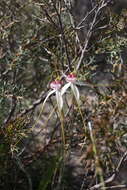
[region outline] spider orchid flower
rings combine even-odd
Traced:
[[[67,75],[66,77],[67,85],[66,83],[62,89],[61,88],[61,93],[62,95],[66,92],[69,87],[70,87],[75,98],[78,104],[79,102],[79,100],[80,96],[79,91],[75,83],[77,79],[76,75],[71,73],[72,74]]]
[[[61,85],[62,85],[60,80],[56,80],[50,83],[50,88],[53,90],[49,92],[45,99],[43,103],[43,107],[44,106],[48,98],[53,94],[57,95],[56,96],[57,105],[60,112],[61,112],[61,111],[63,107],[63,101],[60,89],[61,89]]]

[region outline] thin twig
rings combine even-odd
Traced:
[[[56,12],[58,19],[60,28],[60,32],[62,36],[63,41],[65,49],[67,59],[68,63],[69,71],[71,67],[69,54],[67,45],[67,41],[64,33],[64,28],[62,22],[61,15],[59,13],[59,11],[58,11],[56,6],[54,0],[51,0],[53,4],[53,6]]]
[[[95,14],[89,30],[88,30],[85,42],[84,49],[83,47],[82,52],[78,63],[76,69],[77,71],[79,69],[83,61],[85,53],[87,49],[89,41],[92,35],[94,26],[95,26],[97,19],[98,16],[100,12],[103,8],[107,6],[108,2],[106,2],[103,0],[100,4],[100,5],[95,12]]]
[[[15,155],[14,157],[16,161],[16,163],[19,167],[21,171],[25,174],[28,181],[29,190],[30,190],[34,189],[32,187],[32,182],[31,178],[29,174],[24,167],[24,166],[21,161],[19,157]]]
[[[16,98],[13,94],[11,101],[11,108],[9,112],[8,116],[5,120],[4,122],[4,126],[8,124],[9,120],[10,121],[14,114],[16,107]]]
[[[103,182],[106,184],[111,183],[115,178],[118,174],[121,166],[123,162],[127,156],[127,151],[126,151],[120,160],[116,169],[116,172],[110,177],[106,180]],[[97,184],[90,188],[90,190],[93,190],[98,189],[102,187],[103,183],[98,183],[100,184]],[[109,186],[109,188],[110,188],[110,187]]]
[[[33,104],[26,109],[25,109],[16,117],[20,116],[21,117],[25,115],[36,108],[37,106],[41,104],[44,100],[47,94],[48,93],[43,93],[39,99],[38,99],[34,102],[33,103]],[[48,92],[49,92],[49,91],[48,90]]]
[[[127,186],[127,185],[117,185],[115,186],[105,187],[105,190],[108,189],[108,190],[111,189],[115,189],[116,190],[118,188],[126,188]]]

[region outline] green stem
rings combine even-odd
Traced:
[[[65,138],[64,125],[64,117],[62,112],[61,110],[60,115],[61,127],[61,131],[63,144],[63,149],[65,153],[65,147],[66,141],[65,143]]]
[[[93,134],[91,123],[89,121],[88,125],[90,133],[90,137],[92,142],[93,147],[93,151],[95,160],[96,168],[96,172],[99,176],[100,180],[101,183],[102,181],[103,186],[102,184],[102,189],[105,190],[105,184],[103,176],[103,172],[101,167],[100,164],[98,153],[97,154],[96,142],[95,138]]]

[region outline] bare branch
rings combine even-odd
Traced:
[[[116,175],[118,175],[120,168],[122,164],[127,156],[127,150],[120,160],[116,169],[116,172],[110,177],[106,180],[103,182],[106,184],[113,182],[114,178],[115,180]],[[101,184],[94,185],[94,186],[89,189],[92,190],[93,190],[101,188],[103,185],[103,183],[99,183]],[[109,186],[108,189],[110,188]],[[124,185],[124,187],[125,187],[125,186]],[[112,189],[113,189],[113,188],[112,187]]]
[[[95,12],[95,14],[89,30],[88,30],[86,38],[83,49],[82,50],[80,58],[76,68],[77,71],[79,69],[83,61],[85,53],[86,53],[89,41],[92,35],[94,26],[95,26],[97,19],[98,16],[100,12],[103,8],[107,6],[108,2],[105,2],[105,0],[103,0],[99,3],[101,4],[98,6],[96,11]],[[92,12],[89,14],[93,13],[93,11],[89,11]],[[97,7],[93,8],[93,10],[96,10],[94,9]],[[83,20],[87,18],[85,16],[85,18]],[[89,15],[88,13],[87,17]],[[82,24],[82,21],[81,22]]]
[[[24,167],[24,166],[21,161],[19,157],[16,155],[14,157],[16,161],[16,163],[20,169],[25,175],[28,181],[29,190],[30,190],[34,189],[32,187],[32,181],[30,175],[26,170]]]
[[[11,106],[8,117],[5,119],[4,124],[5,125],[10,121],[14,114],[16,107],[16,97],[13,95],[11,98]]]

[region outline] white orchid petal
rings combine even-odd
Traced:
[[[53,90],[49,92],[44,101],[42,106],[44,106],[47,100],[56,90]]]
[[[61,92],[61,95],[63,95],[71,85],[70,81],[69,83],[65,84],[63,88],[62,86]]]
[[[60,91],[56,91],[56,95],[57,105],[60,112],[61,112],[61,111],[63,107],[63,99]]]
[[[77,102],[79,103],[80,96],[79,91],[76,85],[72,84],[71,83],[71,88]]]

